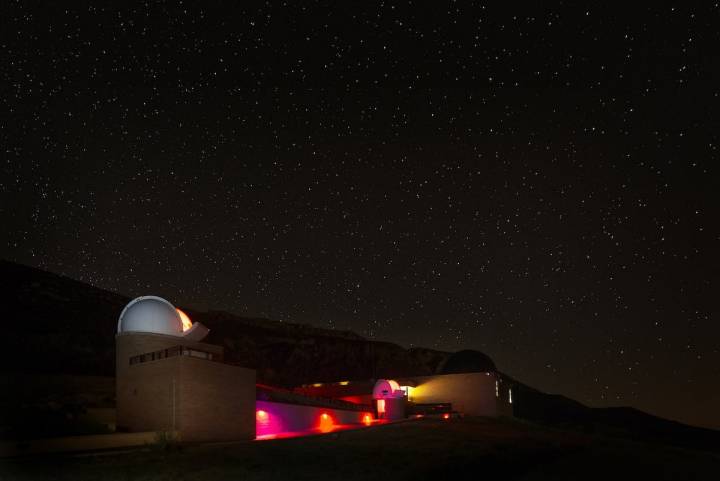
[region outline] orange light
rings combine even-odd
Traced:
[[[366,425],[370,425],[372,422],[372,416],[369,414],[365,414],[362,419],[362,422]]]
[[[450,418],[450,414],[449,413],[445,413],[444,415],[443,413],[443,419],[448,419]]]
[[[326,413],[322,413],[320,417],[319,430],[324,433],[332,431],[334,428],[334,422],[331,416]]]
[[[384,399],[381,399],[377,400],[377,408],[378,414],[384,414],[385,412],[385,401]]]
[[[192,326],[192,322],[187,314],[178,308],[175,309],[178,313],[181,319],[183,327],[183,331],[185,331],[189,330]]]
[[[266,421],[268,418],[268,414],[266,411],[262,410],[257,410],[256,413],[256,419],[259,421]]]

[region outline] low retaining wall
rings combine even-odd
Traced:
[[[156,443],[157,438],[157,432],[138,432],[136,433],[120,433],[96,435],[71,436],[66,437],[42,439],[19,442],[0,442],[0,457],[9,457],[53,453],[91,451],[139,446]]]
[[[256,401],[256,436],[260,438],[280,435],[320,433],[334,431],[339,425],[356,425],[370,424],[372,417],[372,412],[352,411],[320,407],[262,401]]]

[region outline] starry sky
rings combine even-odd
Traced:
[[[720,311],[717,307],[719,261],[718,142],[720,104],[720,7],[717,3],[655,2],[618,8],[599,2],[546,2],[528,5],[469,2],[224,2],[148,2],[111,8],[100,4],[7,2],[0,7],[0,142],[3,154],[0,187],[0,256],[129,295],[156,294],[182,305],[355,331],[370,338],[446,350],[479,349],[491,356],[502,370],[539,389],[564,394],[592,406],[630,405],[664,417],[720,428]]]

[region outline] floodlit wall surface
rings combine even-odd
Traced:
[[[197,349],[202,351],[211,352],[221,356],[223,352],[223,347],[205,343],[189,341],[178,336],[173,336],[151,333],[123,332],[116,335],[116,369],[120,371],[126,369],[129,365],[129,357],[152,352],[177,346],[183,346]]]
[[[177,415],[178,400],[176,394],[180,380],[179,375],[179,357],[175,357],[136,365],[117,373],[117,430],[133,432],[152,431],[176,431],[178,426]]]
[[[128,360],[133,356],[181,345],[222,355],[222,347],[202,343],[184,342],[176,337],[153,334],[119,334],[116,339],[116,374],[117,420],[118,430],[136,431],[177,431],[182,441],[253,439],[254,435],[255,371],[243,368],[186,356],[176,356],[130,365]]]
[[[374,400],[376,409],[380,418],[388,420],[398,420],[406,418],[406,405],[407,401],[405,397],[400,398],[391,398]]]
[[[338,425],[359,424],[370,419],[365,416],[371,416],[371,412],[351,411],[310,406],[260,401],[256,401],[256,433],[257,437],[297,433],[330,432]]]
[[[222,347],[199,343],[188,343],[176,336],[148,333],[121,333],[116,336],[116,382],[117,426],[118,431],[149,431],[172,430],[177,423],[173,423],[171,399],[173,390],[173,378],[177,389],[177,359],[171,358],[130,366],[129,361],[131,357],[181,345],[192,347],[207,351],[222,353]]]
[[[255,388],[256,374],[254,370],[185,356],[179,357],[181,381],[178,391],[179,406],[178,413],[180,422],[178,430],[183,441],[230,440],[253,439],[255,435],[255,403],[256,395]]]
[[[462,373],[419,377],[411,378],[417,385],[412,389],[409,400],[419,404],[442,403],[452,403],[453,410],[472,416],[488,416],[511,415],[512,411],[507,399],[507,390],[505,386],[497,392],[501,395],[496,397],[496,375],[491,373]]]

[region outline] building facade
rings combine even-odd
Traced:
[[[223,347],[201,342],[209,331],[163,299],[150,295],[132,301],[121,313],[116,336],[116,371],[117,431],[170,433],[183,442],[263,439],[319,433],[431,415],[448,417],[458,415],[495,417],[512,415],[512,387],[484,354],[473,351],[461,351],[448,357],[435,375],[360,381],[344,381],[300,386],[292,391],[256,384],[256,370],[225,363]]]

